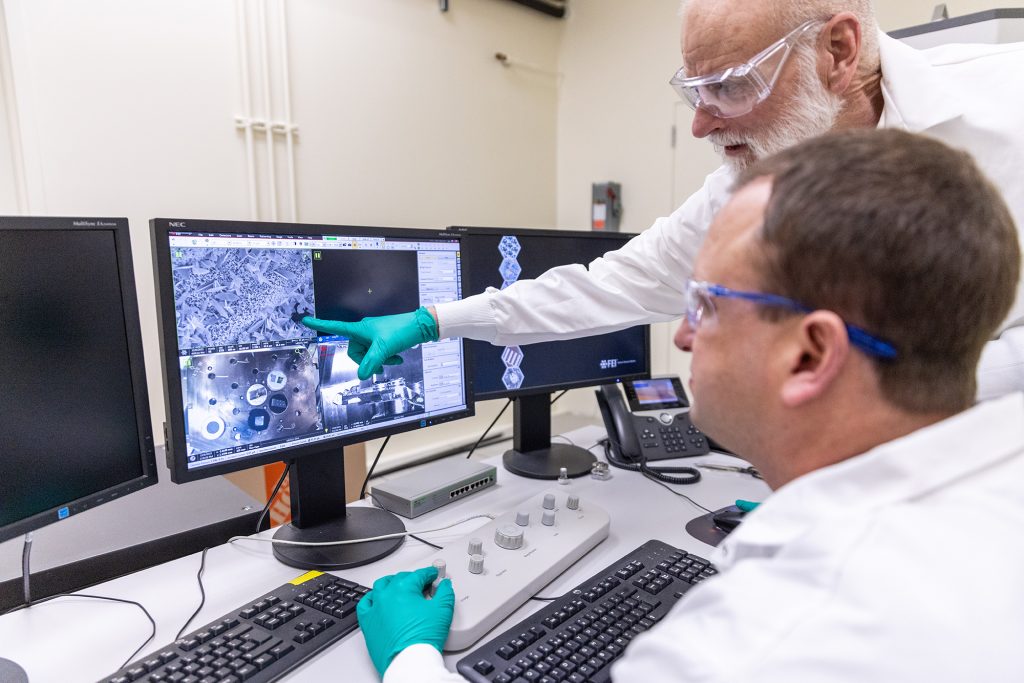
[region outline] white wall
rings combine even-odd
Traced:
[[[436,0],[291,0],[287,4],[292,120],[299,128],[295,158],[299,221],[440,228],[454,223],[551,226],[555,218],[556,59],[563,23],[515,4],[497,0],[457,0],[449,13],[440,13]],[[163,402],[147,220],[154,217],[250,218],[244,135],[236,129],[244,84],[249,86],[254,117],[283,120],[283,60],[277,19],[280,0],[89,0],[0,0],[6,18],[16,102],[3,101],[0,114],[13,107],[20,119],[29,200],[24,212],[37,215],[126,215],[130,219],[156,441],[162,441]],[[13,175],[5,116],[0,116],[0,208],[14,214]],[[255,147],[258,217],[270,218],[268,152],[258,134]],[[278,216],[289,216],[283,142],[275,140]],[[258,54],[260,13],[267,17],[270,109],[263,107],[263,69]],[[537,68],[504,67],[493,57],[501,50]],[[249,70],[243,81],[238,35],[247,40]],[[423,443],[422,436],[388,447],[393,454]],[[246,30],[239,35],[239,8],[245,9]],[[462,432],[483,430],[482,424],[462,424]]]
[[[20,141],[17,132],[16,109],[14,105],[13,75],[10,68],[10,52],[7,39],[6,18],[2,4],[0,4],[0,215],[20,213],[21,201],[19,190],[23,188],[16,174],[21,162],[15,162],[16,155],[20,159],[17,146]]]
[[[448,13],[441,13],[435,0],[309,1],[289,3],[295,114],[302,127],[297,163],[303,173],[302,220],[437,227],[459,224],[550,226],[555,216],[555,126],[557,50],[562,23],[512,3],[489,0],[457,0]],[[537,65],[551,74],[502,66],[493,56],[498,50]]]

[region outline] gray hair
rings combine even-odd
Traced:
[[[880,67],[878,40],[878,26],[872,0],[763,0],[770,14],[774,16],[780,25],[790,30],[808,20],[818,20],[825,21],[842,12],[852,12],[861,24],[861,51],[858,72],[863,75],[872,74],[878,71]],[[691,0],[681,0],[679,14],[683,16]]]

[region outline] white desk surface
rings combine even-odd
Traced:
[[[66,596],[0,617],[0,655],[21,664],[32,683],[65,683],[96,681],[114,672],[150,634],[151,624],[134,605]],[[612,518],[609,537],[539,593],[544,596],[558,596],[647,540],[655,538],[705,557],[712,548],[686,534],[685,523],[704,512],[637,473],[613,469],[611,480],[575,479],[565,488],[605,508]],[[274,560],[269,543],[240,542],[213,548],[208,552],[204,577],[206,605],[189,627],[191,631],[303,573]],[[196,578],[200,557],[195,554],[86,589],[85,593],[134,600],[145,605],[158,625],[156,635],[137,658],[169,644],[201,599]],[[557,485],[553,482],[525,479],[506,472],[501,465],[501,454],[509,444],[500,444],[483,452],[483,460],[499,468],[497,486],[405,523],[410,531],[440,527],[476,513],[502,513],[540,490]],[[358,630],[289,674],[284,681],[379,681]],[[712,510],[732,503],[736,499],[761,500],[770,492],[764,483],[744,474],[702,470],[703,480],[697,485],[672,487]],[[379,562],[335,573],[370,587],[379,576],[422,566],[435,549],[408,538],[399,550]],[[439,546],[460,538],[489,520],[480,518],[443,532],[421,534]],[[604,430],[592,425],[566,433],[578,445],[588,446],[604,436]],[[499,633],[546,604],[530,600],[493,631]],[[715,454],[676,462],[689,465],[700,462],[741,463],[734,457]],[[450,669],[467,651],[444,656]]]

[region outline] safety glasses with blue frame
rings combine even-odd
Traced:
[[[734,290],[718,284],[688,279],[685,292],[686,319],[691,328],[696,331],[702,323],[715,320],[717,315],[713,299],[716,297],[746,300],[757,304],[785,308],[801,313],[812,313],[815,309],[795,300],[778,295],[756,292]],[[861,328],[843,321],[851,343],[867,355],[886,360],[894,360],[898,354],[894,345],[871,334]]]

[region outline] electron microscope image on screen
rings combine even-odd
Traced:
[[[305,250],[237,249],[195,247],[175,247],[172,252],[172,268],[179,349],[184,349],[247,344],[262,342],[314,338],[315,332],[292,320],[292,313],[315,310],[311,253]]]
[[[329,429],[350,429],[425,412],[424,379],[422,353],[421,347],[416,347],[400,354],[404,361],[401,365],[385,365],[382,372],[365,381],[359,380],[357,373],[358,365],[347,356],[347,342],[331,342],[320,346],[321,396],[325,425]]]
[[[322,432],[323,427],[317,407],[317,385],[319,381],[319,369],[317,365],[317,347],[316,343],[306,346],[201,355],[181,358],[181,372],[190,462],[201,453]]]

